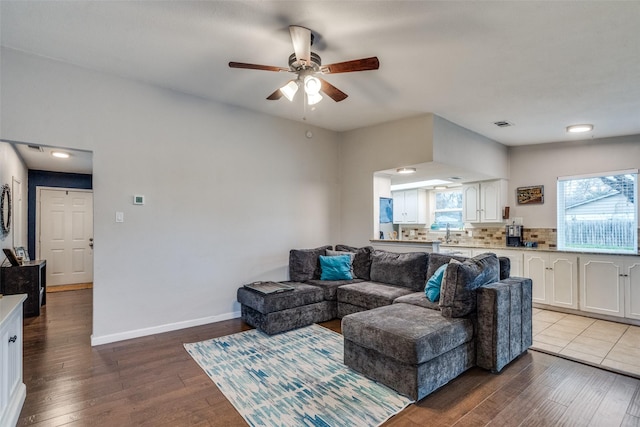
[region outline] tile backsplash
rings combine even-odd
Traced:
[[[481,247],[483,246],[492,247],[506,246],[506,231],[504,226],[500,227],[485,227],[471,228],[464,230],[452,230],[450,234],[451,239],[450,243],[455,245]],[[526,242],[537,242],[540,249],[557,249],[557,229],[553,228],[523,228],[523,240]],[[427,228],[411,228],[407,227],[402,229],[402,240],[444,241],[445,232],[441,231],[434,232]],[[638,239],[640,242],[640,229],[638,229]]]
[[[504,226],[500,227],[481,227],[464,230],[451,230],[451,243],[456,244],[472,246],[485,246],[489,247],[502,246],[506,246],[506,231]],[[523,228],[523,237],[524,241],[537,242],[540,249],[552,249],[556,248],[557,236],[557,230],[554,228]],[[402,228],[402,240],[421,240],[430,241],[439,240],[444,241],[444,234],[442,231],[434,232],[427,228]],[[411,236],[412,229],[414,236]]]

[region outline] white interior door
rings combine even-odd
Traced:
[[[93,193],[89,191],[66,189],[39,189],[39,254],[39,258],[47,260],[47,286],[51,286],[84,283],[89,283],[93,281]]]

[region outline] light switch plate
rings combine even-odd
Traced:
[[[122,212],[116,212],[115,215],[115,219],[116,223],[123,223],[124,221],[124,213]]]

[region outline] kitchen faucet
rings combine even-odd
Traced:
[[[450,234],[450,224],[448,223],[447,222],[446,226],[445,243],[450,243],[451,239]]]

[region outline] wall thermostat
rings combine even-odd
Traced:
[[[144,196],[142,195],[134,195],[133,198],[133,204],[136,205],[144,205]]]

